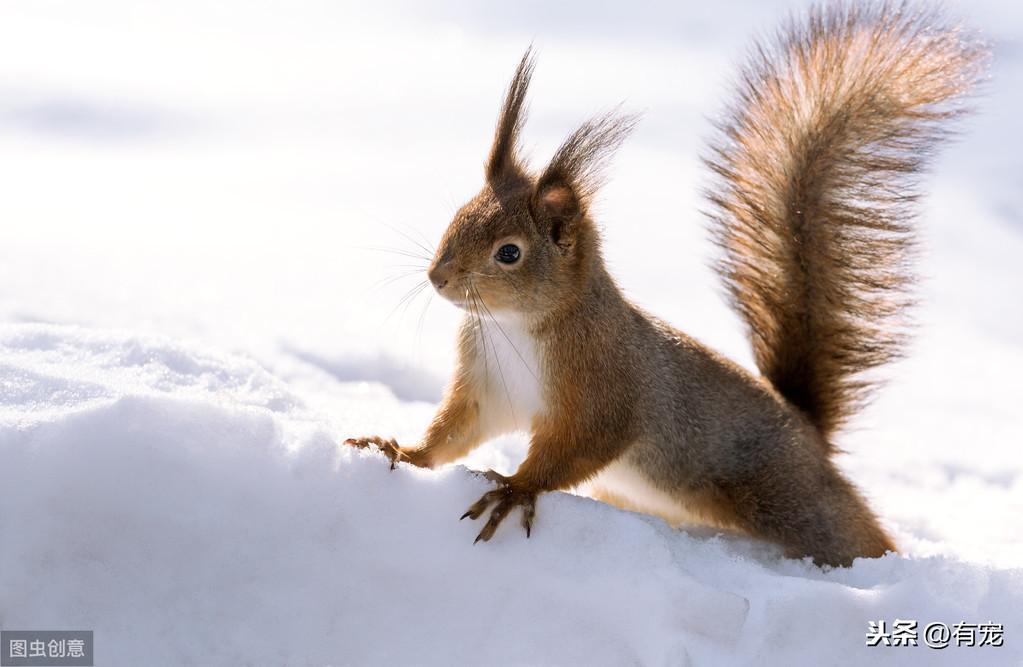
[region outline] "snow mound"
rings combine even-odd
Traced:
[[[338,447],[339,440],[370,420],[380,434],[409,428],[397,401],[381,404],[380,392],[339,382],[337,415],[325,415],[256,363],[173,341],[123,333],[44,325],[0,326],[0,627],[95,630],[96,664],[528,664],[643,665],[736,664],[948,664],[982,658],[986,664],[1018,664],[1023,658],[1023,572],[934,557],[891,556],[829,571],[781,558],[775,549],[743,538],[670,529],[661,522],[566,493],[542,496],[530,540],[508,521],[491,542],[472,546],[478,526],[456,518],[490,486],[461,466],[431,473],[402,467],[392,472],[378,454]],[[1005,646],[998,648],[865,647],[867,621],[899,618],[930,622],[1004,622]]]

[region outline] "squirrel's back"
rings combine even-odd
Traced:
[[[710,192],[712,229],[723,254],[719,267],[735,307],[748,324],[757,367],[782,396],[808,416],[826,439],[864,400],[872,385],[861,373],[900,356],[905,335],[904,311],[910,300],[907,289],[912,281],[907,265],[913,245],[915,181],[936,144],[948,134],[946,122],[963,110],[955,103],[981,76],[987,51],[933,11],[901,5],[830,4],[812,9],[806,20],[790,22],[771,45],[757,45],[740,79],[735,103],[719,126],[720,134],[707,161],[717,178]]]

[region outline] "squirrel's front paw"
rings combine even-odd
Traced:
[[[390,468],[393,470],[398,462],[404,461],[411,462],[411,460],[403,448],[399,447],[395,439],[387,439],[377,436],[369,436],[371,437],[351,438],[344,440],[345,445],[353,446],[361,449],[374,445],[390,459]]]
[[[492,471],[488,471],[486,477],[501,484],[500,488],[496,489],[485,494],[462,515],[461,519],[468,517],[474,520],[480,517],[485,510],[493,503],[497,503],[491,513],[488,521],[475,539],[474,544],[481,540],[488,541],[494,534],[498,526],[509,512],[516,506],[522,506],[522,524],[528,538],[531,533],[531,527],[535,512],[535,505],[538,492],[533,490],[517,488],[510,483],[510,479]]]

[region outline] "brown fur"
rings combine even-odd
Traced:
[[[459,339],[459,364],[440,409],[419,446],[404,448],[376,437],[350,440],[354,446],[378,445],[393,459],[431,468],[455,460],[497,433],[523,428],[531,433],[528,456],[512,477],[487,473],[499,485],[462,515],[475,519],[494,506],[477,540],[488,540],[513,507],[522,507],[522,525],[530,534],[538,493],[595,481],[599,494],[612,501],[672,519],[686,513],[776,542],[791,556],[812,556],[817,563],[847,564],[859,556],[879,556],[895,548],[855,488],[839,474],[829,457],[832,433],[852,412],[868,387],[858,374],[897,355],[900,332],[890,325],[904,306],[912,174],[921,168],[920,154],[942,135],[937,123],[956,113],[945,104],[977,77],[982,54],[928,13],[886,6],[813,9],[805,25],[790,24],[773,50],[758,48],[710,164],[721,179],[712,196],[716,236],[725,253],[721,269],[736,306],[748,321],[761,379],[629,303],[604,268],[598,231],[588,213],[602,165],[631,129],[634,118],[602,115],[570,135],[547,167],[532,177],[515,152],[533,60],[526,53],[509,88],[486,169],[487,185],[457,213],[442,240],[428,274],[438,292],[467,311]],[[497,259],[509,243],[520,253],[510,262]]]
[[[771,47],[759,46],[741,76],[736,104],[720,126],[721,136],[715,143],[708,163],[720,179],[708,196],[715,206],[713,232],[725,255],[720,267],[735,306],[749,325],[757,366],[783,396],[809,416],[825,436],[829,436],[859,408],[873,386],[861,373],[900,357],[905,336],[904,316],[912,276],[906,268],[912,250],[916,176],[937,142],[948,133],[943,123],[963,110],[949,103],[966,91],[981,73],[986,51],[965,41],[959,29],[946,25],[933,11],[902,5],[836,5],[812,10],[805,24],[791,23]]]

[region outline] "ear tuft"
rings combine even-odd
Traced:
[[[524,123],[526,114],[524,107],[525,99],[535,63],[531,45],[522,57],[508,90],[498,122],[492,147],[486,166],[486,179],[492,183],[499,182],[512,177],[522,177],[522,169],[517,158],[518,146],[518,136]]]
[[[566,249],[571,247],[580,228],[579,223],[591,199],[601,184],[603,171],[609,159],[635,126],[638,116],[609,113],[586,122],[566,139],[537,181],[532,201],[534,215],[542,230],[559,246]]]
[[[622,115],[611,112],[588,121],[570,135],[560,147],[538,180],[538,192],[546,192],[553,183],[569,189],[581,207],[587,203],[600,187],[604,170],[611,157],[634,128],[639,118],[635,115]]]

